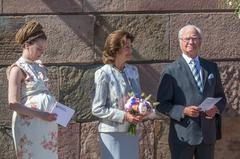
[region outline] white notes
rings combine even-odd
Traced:
[[[66,127],[73,115],[75,111],[75,110],[72,109],[67,106],[60,103],[56,102],[53,107],[51,113],[53,113],[57,114],[57,116],[56,123],[61,125],[65,127]]]
[[[222,99],[221,97],[219,98],[215,98],[209,97],[205,99],[199,106],[200,109],[201,107],[201,111],[206,111],[214,107],[214,105]]]

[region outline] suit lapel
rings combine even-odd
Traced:
[[[200,65],[202,70],[202,74],[203,78],[202,76],[203,82],[203,92],[204,90],[207,79],[208,73],[207,69],[208,71],[207,66],[202,58],[199,58],[200,62]]]

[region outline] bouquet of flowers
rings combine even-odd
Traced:
[[[146,116],[151,113],[155,111],[154,106],[158,104],[159,103],[151,103],[150,101],[151,95],[148,95],[146,98],[143,92],[141,96],[142,97],[137,97],[133,94],[135,93],[129,93],[129,98],[127,102],[124,106],[125,111],[129,112],[133,115],[137,115]],[[130,123],[130,125],[128,131],[131,135],[136,135],[137,131],[136,130],[137,125],[133,123]]]

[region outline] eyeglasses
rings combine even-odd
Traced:
[[[192,41],[192,42],[196,43],[197,42],[201,39],[197,37],[194,38],[180,38],[178,39],[185,41],[183,42],[189,43],[190,41],[191,39]]]

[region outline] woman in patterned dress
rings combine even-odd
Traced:
[[[124,111],[124,105],[127,101],[129,92],[134,92],[135,96],[140,96],[141,92],[139,81],[139,77],[137,67],[125,63],[130,60],[132,55],[132,44],[134,37],[129,33],[122,30],[118,30],[113,32],[107,37],[104,48],[103,57],[103,61],[105,65],[99,69],[95,73],[95,95],[92,106],[92,114],[100,118],[100,122],[98,130],[100,135],[100,141],[101,159],[125,159],[129,158],[134,159],[139,159],[139,154],[138,137],[128,134],[128,128],[130,123],[135,123],[141,122],[143,116],[135,116],[129,113]]]
[[[42,25],[35,21],[30,21],[23,26],[16,34],[16,42],[21,45],[23,50],[22,55],[8,70],[7,72],[9,83],[8,93],[9,107],[13,110],[12,125],[12,130],[17,159],[58,159],[57,150],[57,142],[58,128],[55,122],[56,118],[56,114],[49,113],[52,105],[56,102],[54,96],[50,92],[47,86],[48,79],[47,76],[47,70],[41,63],[39,59],[46,47],[46,41],[47,37],[42,29]]]

